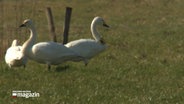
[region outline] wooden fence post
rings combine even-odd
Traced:
[[[68,36],[70,24],[71,17],[72,9],[71,7],[66,7],[65,21],[64,27],[63,40],[63,44],[66,44],[68,41]]]
[[[0,31],[0,45],[1,43],[0,48],[0,62],[1,60],[1,59],[5,58],[3,57],[5,52],[6,52],[5,48],[4,39],[4,26],[3,28],[4,24],[4,19],[3,21],[4,17],[4,3],[5,2],[1,1],[3,3],[0,3],[1,8],[0,9],[0,16],[1,14],[0,19],[0,24],[1,22]],[[6,40],[5,39],[5,41],[6,41]]]
[[[55,32],[55,28],[53,19],[52,12],[50,7],[48,7],[46,8],[46,12],[48,23],[48,27],[51,35],[50,36],[52,39],[52,41],[57,42],[57,38]]]

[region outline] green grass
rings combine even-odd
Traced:
[[[64,22],[65,7],[69,6],[73,7],[69,41],[81,38],[90,38],[91,36],[89,28],[92,20],[95,16],[102,16],[105,20],[107,24],[112,27],[109,29],[101,29],[101,32],[109,48],[105,52],[92,59],[86,68],[82,63],[78,63],[68,62],[62,65],[57,66],[53,66],[51,71],[47,71],[45,65],[42,65],[35,62],[29,61],[26,70],[22,68],[17,68],[14,70],[8,68],[4,61],[1,61],[0,66],[0,103],[5,104],[9,103],[10,104],[64,104],[182,104],[184,101],[184,47],[184,22],[183,5],[184,1],[180,0],[107,0],[96,0],[90,1],[80,0],[76,1],[70,0],[66,0],[62,1],[58,0],[51,1],[47,0],[42,0],[33,2],[17,0],[17,2],[13,2],[13,0],[4,1],[4,8],[10,12],[10,13],[4,13],[3,22],[5,25],[4,30],[0,29],[1,33],[5,34],[0,40],[3,39],[11,42],[13,38],[19,38],[22,44],[27,39],[29,34],[25,29],[17,32],[15,28],[26,18],[32,18],[35,22],[38,33],[38,41],[49,41],[49,33],[47,27],[47,23],[45,15],[45,7],[50,6],[52,9],[54,17],[58,39],[61,43],[62,26]],[[17,98],[15,99],[11,98],[12,90],[29,90],[40,93],[40,98]],[[17,6],[17,10],[14,10],[12,5]],[[5,48],[8,46],[6,42],[3,43]],[[12,9],[17,14],[11,13]],[[7,27],[11,27],[10,32]],[[15,20],[16,15],[19,19]]]

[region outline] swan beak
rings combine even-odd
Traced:
[[[104,23],[103,26],[109,28],[111,26],[108,26],[108,25]]]
[[[25,26],[27,25],[23,24],[18,27],[22,28],[20,27],[27,27]]]

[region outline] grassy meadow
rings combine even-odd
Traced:
[[[34,19],[38,34],[37,42],[46,41],[50,40],[46,17],[45,14],[45,8],[49,6],[52,8],[58,42],[62,42],[62,37],[65,11],[65,7],[69,6],[73,8],[70,29],[69,41],[70,41],[82,38],[92,38],[90,31],[90,25],[92,20],[95,16],[99,16],[103,17],[107,24],[112,27],[108,29],[104,28],[98,28],[104,38],[108,46],[107,50],[90,60],[89,66],[84,66],[82,62],[75,63],[73,62],[68,62],[58,66],[52,66],[51,71],[47,71],[45,65],[37,63],[33,61],[28,62],[26,69],[21,68],[9,69],[2,58],[0,62],[0,103],[3,104],[182,104],[184,101],[184,21],[184,0],[93,0],[89,1],[85,0],[29,0],[6,0],[0,1],[1,9],[0,17],[3,24],[0,28],[1,40],[0,38],[2,56],[3,58],[3,52],[11,43],[14,38],[17,38],[21,44],[29,37],[29,32],[25,29],[17,29],[18,27],[24,19],[29,18]],[[40,93],[40,97],[36,98],[12,98],[12,90],[29,90]]]

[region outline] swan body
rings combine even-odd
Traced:
[[[100,53],[106,49],[106,45],[100,44],[102,43],[95,41],[97,40],[89,39],[80,39],[78,40],[77,40],[70,42],[67,44],[65,46],[71,49],[76,52],[80,55],[86,58],[86,59],[90,59]]]
[[[50,69],[50,65],[57,65],[67,61],[85,61],[85,59],[76,53],[74,52],[70,49],[61,44],[53,42],[42,42],[35,44],[36,38],[36,31],[33,23],[32,20],[28,19],[23,22],[23,24],[19,27],[25,27],[29,28],[30,32],[30,36],[28,40],[24,43],[22,49],[23,47],[23,53],[29,58],[39,63],[47,64],[48,65],[48,69]]]
[[[5,59],[6,65],[7,63],[10,68],[13,67],[17,67],[24,66],[24,68],[27,62],[27,58],[24,54],[23,56],[22,50],[22,46],[18,46],[18,44],[17,40],[13,40],[11,47],[7,49],[5,56]]]
[[[100,17],[95,17],[92,22],[91,25],[91,29],[92,37],[93,35],[94,39],[81,39],[72,41],[66,44],[65,46],[71,49],[80,55],[86,58],[86,59],[90,59],[95,56],[97,55],[106,49],[107,46],[106,45],[103,39],[102,38],[102,37],[97,30],[97,26],[102,26],[109,27],[109,26],[105,24],[104,20]]]
[[[32,48],[31,52],[29,52],[30,59],[32,59],[40,63],[44,63],[52,65],[57,65],[66,61],[79,61],[77,60],[81,61],[83,58],[77,54],[75,53],[71,50],[67,48],[61,44],[53,42],[42,42],[35,44]]]

